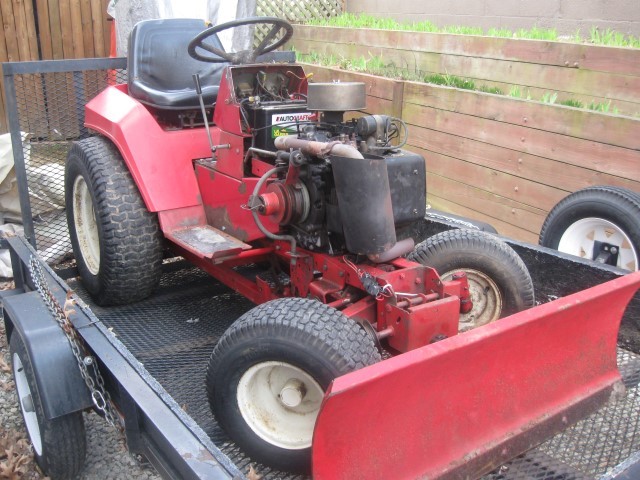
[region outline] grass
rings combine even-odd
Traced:
[[[505,28],[492,28],[485,31],[481,28],[456,25],[451,25],[440,27],[428,21],[406,23],[387,18],[381,18],[363,14],[345,13],[337,16],[323,19],[312,19],[307,22],[308,25],[327,26],[351,28],[363,28],[438,33],[445,33],[469,35],[484,35],[492,37],[529,39],[553,41],[563,40],[579,43],[589,43],[601,45],[621,47],[640,48],[640,38],[614,31],[609,29],[601,30],[597,27],[591,28],[589,37],[584,38],[578,30],[569,38],[559,36],[556,30],[535,27],[513,31]]]
[[[467,79],[448,74],[432,74],[424,78],[424,82],[438,85],[442,85],[466,90],[476,90],[475,82],[471,79]]]
[[[341,68],[345,70],[371,74],[396,79],[415,81],[461,89],[499,95],[504,95],[514,98],[536,101],[552,105],[561,105],[576,108],[587,109],[604,113],[619,114],[618,109],[611,105],[611,101],[601,102],[593,101],[587,104],[575,99],[558,100],[558,92],[544,92],[540,98],[533,98],[530,89],[516,85],[512,86],[506,94],[500,88],[486,85],[477,85],[475,80],[445,73],[446,74],[423,74],[398,67],[393,64],[386,64],[383,58],[369,53],[369,57],[360,57],[356,59],[338,58],[333,55],[321,55],[315,52],[306,55],[296,51],[298,61],[324,66]]]
[[[608,113],[618,114],[618,109],[614,106],[611,105],[611,101],[609,100],[606,102],[595,102],[593,101],[587,104],[586,108],[592,110],[599,112]]]

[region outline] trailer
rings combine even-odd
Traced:
[[[583,261],[542,248],[509,241],[529,269],[540,305],[502,320],[383,361],[336,379],[327,393],[315,427],[313,453],[313,478],[475,478],[635,478],[640,441],[637,388],[640,378],[637,335],[639,275]],[[43,62],[3,65],[13,143],[27,239],[8,238],[17,288],[2,295],[5,330],[31,367],[24,369],[30,399],[22,403],[23,410],[40,416],[39,422],[69,419],[86,408],[97,409],[124,432],[129,450],[145,457],[167,478],[243,478],[253,460],[238,450],[208,411],[203,374],[211,351],[226,328],[253,305],[233,291],[180,261],[165,260],[159,290],[147,300],[116,308],[95,305],[72,270],[57,273],[38,258],[50,255],[63,237],[55,216],[31,215],[30,202],[47,197],[38,179],[44,167],[57,170],[51,156],[68,150],[69,140],[91,135],[84,126],[83,104],[126,67],[122,59],[63,62]],[[419,240],[452,228],[476,226],[468,221],[429,214],[413,226],[412,236]],[[297,478],[258,464],[257,471],[266,478]],[[593,411],[597,412],[532,450],[543,439],[581,419]],[[77,337],[78,352],[69,347],[69,332]],[[28,159],[20,132],[28,132]],[[93,388],[87,389],[85,376],[93,378]],[[624,315],[620,337],[617,326]],[[39,154],[48,160],[38,165]]]

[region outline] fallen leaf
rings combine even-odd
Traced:
[[[10,367],[1,355],[0,357],[0,371],[7,373],[11,372],[11,368]]]
[[[3,390],[8,392],[14,390],[15,386],[14,382],[12,381],[9,381],[5,382],[0,382],[0,388],[4,389]]]
[[[249,471],[247,475],[247,479],[250,480],[260,480],[262,479],[262,475],[259,475],[255,470],[252,464],[250,467]]]

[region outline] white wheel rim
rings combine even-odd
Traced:
[[[460,314],[459,327],[459,332],[463,332],[489,323],[499,319],[502,312],[503,304],[503,296],[497,284],[487,275],[479,271],[471,269],[457,269],[446,273],[441,276],[442,281],[450,281],[455,273],[461,271],[465,272],[468,280],[470,295],[473,306],[470,312],[464,314]]]
[[[32,394],[27,379],[25,370],[18,353],[13,353],[13,370],[16,387],[16,391],[28,434],[31,440],[35,452],[38,456],[42,456],[42,438],[40,428],[34,406]]]
[[[301,369],[285,362],[268,361],[254,365],[242,375],[237,388],[237,402],[242,417],[255,434],[265,441],[280,448],[295,450],[311,447],[314,426],[325,391],[320,386],[310,375]]]
[[[616,246],[618,251],[617,267],[632,271],[638,270],[638,255],[630,239],[624,231],[615,224],[605,219],[594,217],[588,217],[580,220],[570,225],[561,237],[558,247],[559,251],[588,259],[593,259],[595,241],[597,241]]]
[[[73,205],[73,216],[76,235],[83,260],[91,274],[97,275],[100,267],[100,245],[97,224],[91,196],[87,185],[83,177],[80,175],[74,180],[72,197]]]

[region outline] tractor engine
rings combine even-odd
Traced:
[[[308,85],[308,97],[304,112],[297,106],[287,112],[286,105],[280,107],[279,118],[293,120],[284,126],[273,125],[271,130],[259,129],[254,144],[260,151],[276,150],[274,169],[263,176],[249,203],[259,227],[263,228],[258,216],[266,216],[280,225],[283,233],[302,248],[332,254],[349,253],[368,256],[374,262],[384,262],[409,252],[413,247],[413,239],[398,241],[396,230],[424,218],[426,205],[426,184],[425,161],[423,157],[402,149],[407,137],[407,128],[402,120],[384,115],[366,115],[347,121],[343,121],[344,111],[360,110],[365,107],[365,89],[362,83],[317,83]],[[254,124],[261,125],[265,112],[254,109]],[[275,172],[278,178],[270,182],[259,196],[258,191]]]

